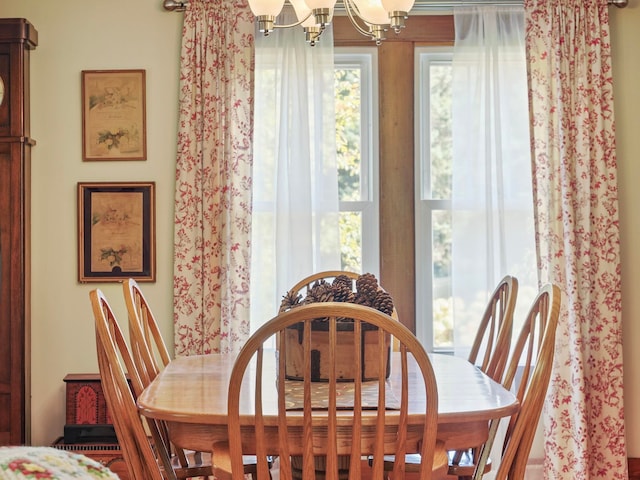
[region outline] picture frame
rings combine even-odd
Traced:
[[[147,160],[146,131],[146,71],[141,68],[131,70],[82,70],[82,161],[123,160]]]
[[[118,282],[131,277],[140,282],[154,282],[156,266],[155,245],[155,182],[79,182],[77,186],[78,206],[78,281],[82,283],[89,282]]]

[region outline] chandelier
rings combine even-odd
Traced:
[[[334,11],[336,0],[289,0],[293,6],[298,22],[286,25],[280,25],[276,23],[276,18],[280,13],[284,5],[284,0],[249,0],[249,5],[256,18],[259,31],[267,35],[277,28],[287,28],[301,25],[306,36],[306,40],[311,46],[315,45],[326,26],[330,24]],[[385,39],[384,34],[390,28],[394,30],[397,35],[404,26],[408,13],[413,6],[415,0],[342,0],[346,14],[357,31],[363,35],[371,38],[378,45]]]

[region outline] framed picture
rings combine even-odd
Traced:
[[[78,185],[78,261],[80,282],[102,282],[121,281],[127,278],[133,278],[139,281],[155,282],[155,182],[80,183]]]
[[[83,161],[116,160],[146,160],[146,79],[145,70],[98,70],[96,71],[82,71],[82,105]]]

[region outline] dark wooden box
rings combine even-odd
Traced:
[[[99,374],[95,373],[92,374],[81,373],[77,374],[69,374],[64,377],[66,385],[66,424],[71,425],[81,425],[86,424],[105,425],[112,424],[106,404],[105,397],[102,388]]]
[[[353,357],[354,353],[353,346],[354,339],[353,322],[350,322],[338,322],[337,342],[336,349],[337,377],[340,382],[353,382],[356,377],[360,377],[364,381],[378,380],[382,374],[388,379],[390,372],[390,361],[387,362],[387,368],[385,372],[379,372],[378,328],[364,324],[362,335],[362,371],[358,373]],[[329,338],[328,323],[323,321],[313,321],[311,325],[311,344],[312,352],[311,363],[312,381],[328,382],[330,369],[329,358]],[[301,333],[302,324],[296,324],[287,328],[284,337],[284,341],[286,345],[285,374],[287,379],[294,380],[302,380],[304,372],[304,352]],[[385,345],[388,359],[390,354],[390,335],[385,335]]]
[[[64,439],[60,437],[51,445],[56,448],[82,454],[97,461],[118,475],[121,480],[129,480],[129,476],[126,464],[124,460],[120,446],[116,443],[85,443],[71,444],[65,443]]]

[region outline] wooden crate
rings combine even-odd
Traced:
[[[60,437],[51,445],[56,448],[82,454],[102,464],[118,475],[121,480],[129,480],[129,475],[126,464],[121,451],[119,444],[115,443],[85,443],[69,444],[65,443],[64,438]]]
[[[353,354],[354,337],[353,322],[338,322],[337,366],[338,364],[337,375],[339,381],[353,381],[359,375],[363,381],[379,380],[378,331],[376,327],[363,324],[362,347],[362,372],[356,372]],[[311,368],[312,381],[328,381],[328,357],[329,353],[328,342],[328,322],[314,321],[312,325],[311,339],[312,345]],[[285,374],[288,380],[302,380],[304,362],[301,329],[302,323],[286,329],[284,341],[286,345]],[[385,340],[387,355],[387,368],[384,374],[387,379],[390,372],[390,337],[386,335]]]

